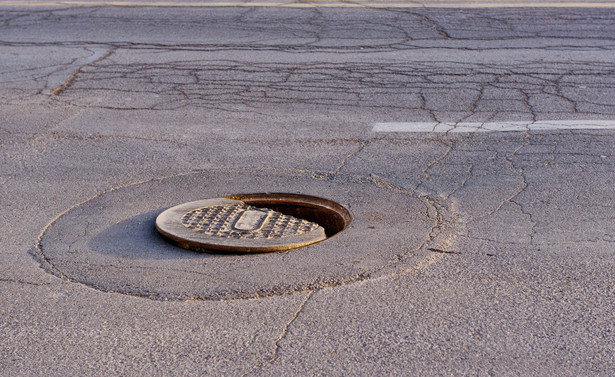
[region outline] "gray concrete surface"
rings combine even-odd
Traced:
[[[400,122],[523,122],[615,120],[615,10],[592,8],[431,9],[188,7],[94,7],[9,4],[0,7],[0,340],[0,376],[191,375],[476,375],[615,376],[615,250],[615,130],[558,129],[484,133],[410,133],[373,132],[375,123]],[[163,207],[218,194],[267,189],[332,197],[357,210],[358,220],[343,236],[291,252],[256,256],[192,254],[164,243],[147,224]],[[391,212],[400,231],[377,231],[389,221],[382,212]],[[330,277],[316,267],[325,260]]]

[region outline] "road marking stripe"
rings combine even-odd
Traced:
[[[484,123],[476,122],[445,123],[433,122],[397,122],[375,123],[372,129],[373,132],[389,133],[395,132],[406,133],[422,133],[426,132],[435,133],[463,133],[486,132],[540,131],[557,130],[615,130],[615,120],[544,120],[546,121],[526,122],[488,122]]]
[[[315,1],[305,2],[283,1],[239,2],[225,1],[196,1],[192,2],[184,1],[175,2],[169,1],[47,1],[23,1],[0,1],[0,7],[47,7],[70,6],[84,6],[135,7],[255,7],[318,8],[511,8],[515,7],[536,8],[615,8],[615,1],[569,1],[548,2],[530,1],[507,1],[499,2],[491,0],[487,1],[419,1],[415,2],[363,1],[354,1],[350,2],[340,1]]]

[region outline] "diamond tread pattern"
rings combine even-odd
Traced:
[[[290,216],[265,208],[256,208],[252,206],[244,204],[235,204],[237,205],[217,206],[207,207],[195,209],[183,215],[181,221],[184,226],[192,230],[209,235],[218,237],[238,239],[267,239],[287,237],[298,235],[310,232],[318,228],[318,224]],[[235,229],[233,226],[244,212],[249,210],[253,210],[267,212],[268,216],[260,228],[252,231]]]

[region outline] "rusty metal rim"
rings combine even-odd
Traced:
[[[239,194],[227,196],[224,198],[234,200],[239,200],[251,205],[269,208],[273,207],[280,212],[285,213],[285,210],[280,206],[286,206],[291,208],[311,208],[327,215],[324,220],[305,218],[305,214],[296,216],[318,223],[325,228],[328,238],[346,229],[352,221],[352,216],[349,210],[345,207],[333,201],[319,197],[308,195],[288,193],[250,193],[248,194]],[[286,214],[295,215],[292,213],[286,213]]]

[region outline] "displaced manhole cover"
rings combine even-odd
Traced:
[[[165,237],[180,247],[198,251],[264,252],[287,250],[312,244],[326,239],[328,234],[333,235],[345,228],[350,220],[350,213],[339,204],[325,199],[304,195],[278,193],[274,194],[264,193],[234,196],[239,199],[219,198],[201,200],[182,204],[165,210],[156,218],[156,228]]]
[[[217,169],[152,180],[107,191],[67,210],[45,228],[36,247],[42,266],[49,272],[68,280],[78,282],[103,291],[167,300],[251,298],[276,295],[347,283],[421,263],[429,253],[417,252],[437,234],[440,224],[446,223],[431,202],[388,184],[368,177],[337,173],[274,169],[228,170]],[[200,252],[179,248],[159,233],[155,225],[157,216],[177,204],[195,202],[177,211],[174,228],[193,236],[222,238],[230,242],[248,243],[287,240],[308,235],[307,243],[321,239],[304,247],[275,252]],[[208,222],[208,218],[220,218],[228,215],[229,222]],[[273,223],[278,238],[270,238],[269,228]],[[277,227],[276,215],[280,219],[289,226]],[[193,247],[205,251],[212,247],[208,244]],[[205,198],[222,198],[212,202],[197,202]],[[299,204],[311,197],[317,204]],[[272,192],[293,194],[257,194]]]

